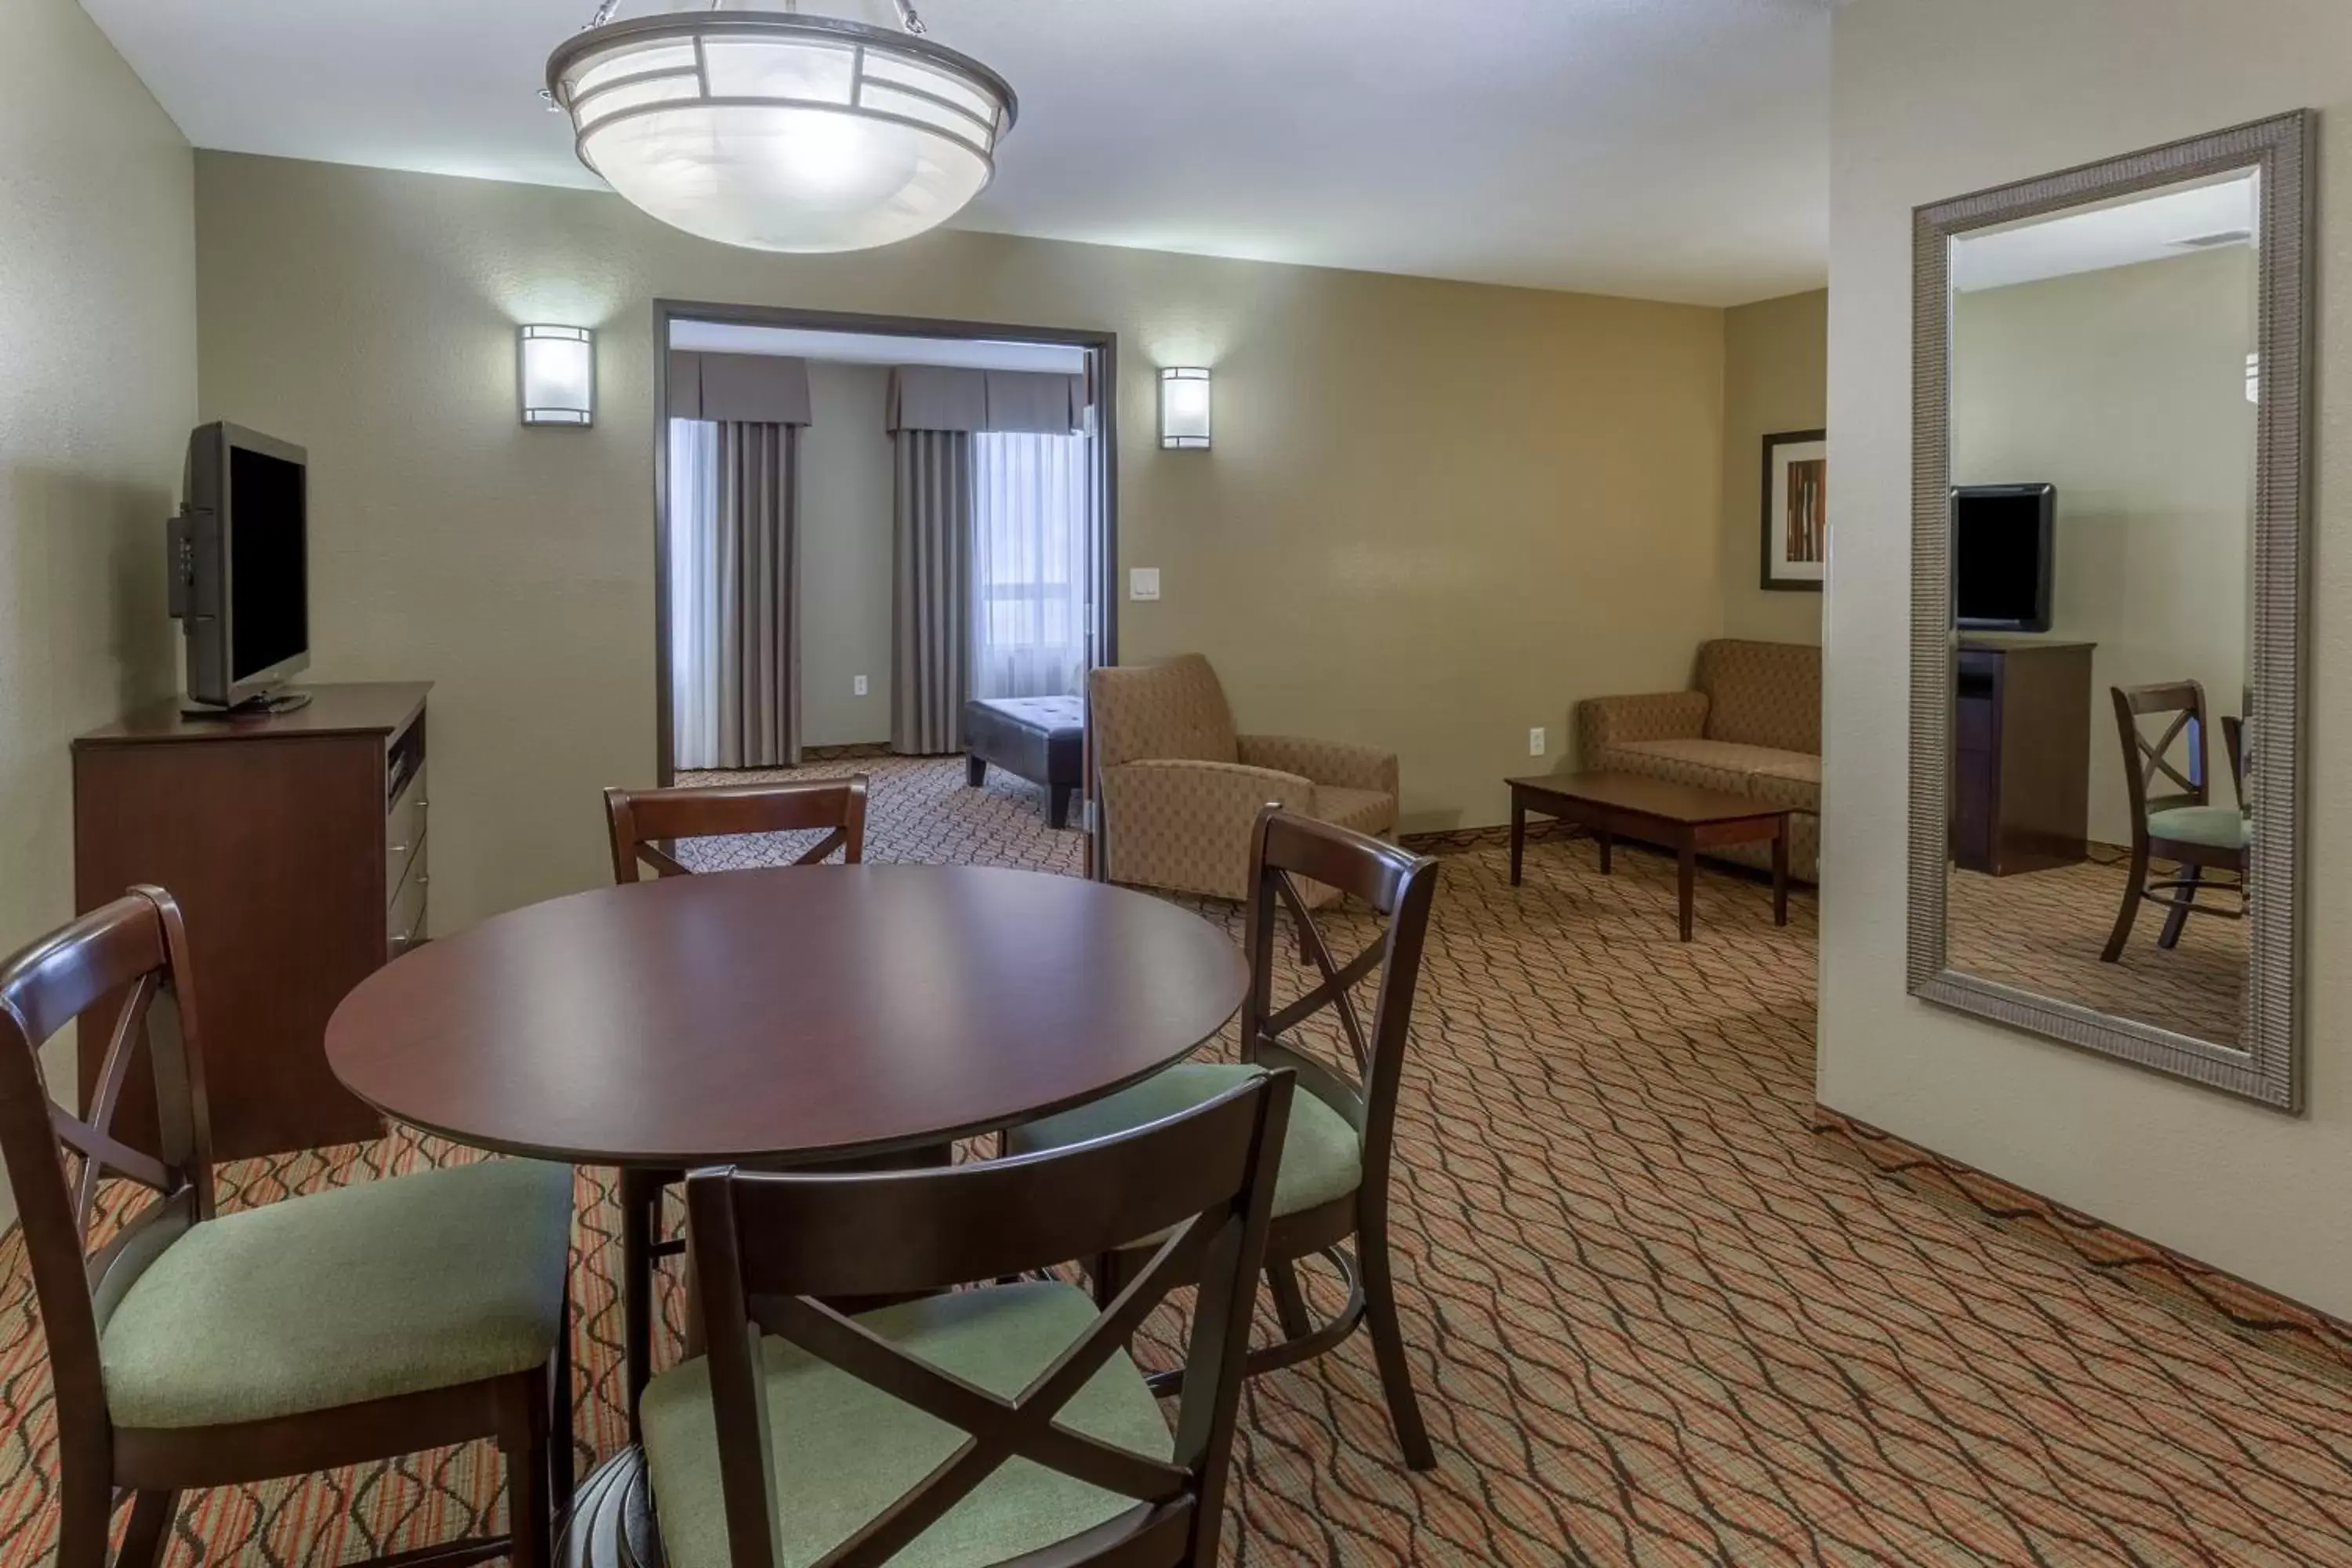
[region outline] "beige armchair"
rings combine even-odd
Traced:
[[[1267,804],[1376,836],[1392,836],[1398,820],[1398,765],[1395,754],[1360,745],[1288,737],[1239,735],[1215,672],[1202,656],[1188,655],[1158,665],[1097,668],[1090,677],[1089,700],[1108,874],[1113,880],[1240,900],[1249,893],[1251,832],[1259,808]]]

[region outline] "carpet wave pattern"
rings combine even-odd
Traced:
[[[1921,1196],[1833,1150],[1811,1131],[1815,900],[1806,892],[1777,931],[1761,886],[1716,872],[1701,876],[1696,942],[1674,940],[1672,863],[1630,852],[1602,879],[1585,843],[1531,847],[1524,888],[1507,886],[1506,851],[1484,847],[1446,859],[1400,1112],[1394,1239],[1406,1331],[1439,1468],[1416,1477],[1400,1466],[1364,1338],[1316,1363],[1255,1381],[1245,1399],[1224,1561],[1250,1568],[1306,1563],[2352,1564],[2352,1386],[2137,1291],[2021,1231]],[[326,1564],[496,1523],[498,1459],[479,1445],[328,1475],[192,1495],[183,1505],[170,1561]],[[889,760],[803,770],[872,775],[869,859],[989,862],[1076,873],[1083,839],[1043,826],[1034,791],[1009,778],[966,789],[959,762]],[[0,1247],[0,1568],[43,1561],[53,1531],[55,1419],[22,1247],[13,1233]],[[581,1466],[621,1443],[610,1176],[582,1171],[576,1245]],[[225,1203],[247,1205],[473,1154],[398,1131],[373,1144],[248,1163],[226,1171]],[[709,866],[763,863],[785,846],[737,840],[701,850]],[[1171,1323],[1146,1331],[1146,1360],[1168,1352]],[[1237,910],[1191,904],[1232,930]]]

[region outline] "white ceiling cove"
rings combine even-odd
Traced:
[[[960,220],[959,226],[1133,247],[1727,305],[1820,286],[1827,276],[1829,0],[921,0],[933,38],[996,68],[1021,94],[1021,120],[1002,148],[996,182]],[[564,121],[538,100],[547,52],[588,20],[594,0],[84,0],[86,7],[198,147],[572,186],[598,183],[573,158]],[[884,0],[807,0],[803,10],[879,20]],[[623,16],[669,7],[655,0],[625,0]]]

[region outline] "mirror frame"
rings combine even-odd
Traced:
[[[2304,668],[2304,589],[2310,462],[2311,316],[2316,114],[2301,110],[1915,209],[1913,603],[1907,991],[1927,1001],[2291,1111],[2302,1110],[2304,1081],[2298,1013],[2301,699]],[[1952,970],[1946,943],[1955,647],[1949,563],[1950,241],[1978,230],[2189,180],[2247,169],[2260,172],[2257,345],[2261,355],[2256,431],[2251,787],[2257,827],[2249,859],[2249,965],[2240,1049]]]

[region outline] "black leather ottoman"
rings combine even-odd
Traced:
[[[1074,697],[971,700],[964,706],[963,725],[966,740],[968,784],[976,788],[983,784],[991,763],[1045,789],[1047,824],[1055,830],[1066,826],[1070,796],[1082,781],[1084,717],[1081,699]]]

